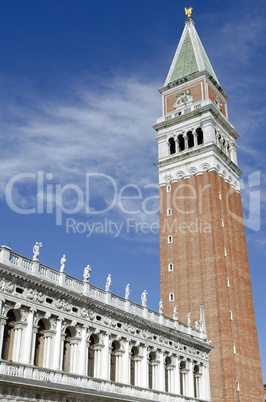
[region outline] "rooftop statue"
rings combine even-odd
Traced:
[[[60,262],[60,272],[64,272],[66,260],[66,255],[64,254],[61,259]]]
[[[109,291],[111,284],[111,274],[109,274],[107,278],[106,283],[105,290],[108,291]]]
[[[188,18],[191,18],[193,8],[191,6],[187,9],[188,8],[185,8],[185,12]]]
[[[130,288],[130,284],[127,284],[126,288],[125,289],[125,299],[129,299],[130,294],[131,292]]]
[[[84,269],[84,275],[83,273],[84,282],[89,282],[90,275],[91,271],[91,269],[90,265],[87,265]]]
[[[159,302],[159,313],[162,314],[163,312],[163,302],[162,298]]]
[[[39,242],[36,242],[33,248],[33,261],[38,261],[38,259],[40,251],[40,247],[42,247],[42,243],[41,242],[37,243]]]
[[[147,306],[147,296],[148,294],[146,290],[144,290],[141,296],[142,307],[143,306]]]
[[[186,325],[191,326],[191,313],[188,313],[187,320],[188,318],[188,324]]]

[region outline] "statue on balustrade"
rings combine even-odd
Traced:
[[[60,264],[60,272],[64,272],[66,260],[66,255],[64,254],[61,259]]]
[[[108,291],[109,291],[111,284],[111,274],[109,274],[107,278],[106,283],[105,290]]]
[[[187,317],[188,323],[188,324],[186,325],[191,326],[191,313],[189,313]]]
[[[40,251],[40,247],[42,247],[42,243],[41,242],[37,243],[39,242],[36,242],[33,248],[33,261],[38,261],[38,259]]]
[[[163,303],[162,298],[159,303],[159,313],[162,314],[163,312]]]
[[[84,269],[84,275],[83,273],[84,282],[89,282],[91,272],[91,268],[90,265],[87,265]]]
[[[147,306],[147,298],[148,294],[146,290],[144,290],[141,296],[142,307],[143,306]]]
[[[130,294],[131,292],[130,288],[130,284],[127,284],[126,288],[125,289],[125,299],[129,299]]]

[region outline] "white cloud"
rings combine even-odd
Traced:
[[[3,198],[7,182],[16,174],[26,172],[44,172],[44,189],[39,192],[39,202],[48,203],[56,204],[55,196],[47,195],[47,183],[53,185],[53,193],[56,184],[62,186],[72,183],[80,187],[85,197],[86,173],[103,173],[113,178],[119,191],[123,185],[136,183],[143,192],[143,197],[152,196],[149,192],[145,193],[145,184],[157,184],[157,172],[153,164],[157,157],[156,132],[151,128],[160,114],[160,95],[155,91],[156,84],[144,84],[132,78],[125,80],[113,79],[108,88],[99,90],[95,86],[74,90],[72,100],[63,98],[53,101],[49,100],[37,102],[34,95],[34,107],[27,102],[25,106],[14,101],[7,104],[3,101],[2,108],[7,110],[2,119],[0,126],[3,138],[7,138],[2,147],[2,180],[0,188],[0,194]],[[22,208],[32,208],[36,202],[36,184],[33,179],[19,181],[13,193],[14,202]],[[99,208],[111,204],[113,187],[108,180],[101,180],[100,185],[92,184],[92,210],[94,200],[103,204]],[[140,222],[157,222],[158,214],[151,216],[145,214],[141,207],[141,201],[131,202],[123,203],[130,210],[141,208],[140,213],[133,216]],[[76,200],[70,192],[64,194],[64,205],[68,208],[74,207]],[[116,205],[107,216],[122,218],[124,213]],[[47,173],[53,173],[53,180],[46,180]],[[84,207],[79,214],[85,218]],[[10,112],[13,118],[10,123]]]
[[[77,101],[71,105],[62,99],[53,103],[43,101],[32,110],[28,105],[24,108],[20,105],[12,104],[13,122],[6,122],[4,115],[0,128],[3,137],[9,140],[3,143],[2,150],[2,161],[4,169],[4,182],[18,172],[42,170],[52,172],[60,181],[79,180],[77,176],[89,171],[103,171],[109,174],[119,175],[122,181],[131,180],[139,181],[145,175],[143,170],[149,166],[146,162],[147,158],[156,159],[156,147],[155,134],[150,127],[155,123],[156,115],[160,98],[156,95],[155,84],[145,85],[132,79],[123,82],[118,79],[105,91],[98,91],[97,88],[77,90],[74,97]],[[148,174],[144,181],[149,181],[150,173],[150,168]],[[1,192],[5,189],[2,185]]]

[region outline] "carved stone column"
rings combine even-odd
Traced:
[[[54,343],[53,354],[54,355],[53,359],[52,368],[56,370],[61,370],[61,364],[62,358],[61,360],[62,350],[61,344],[62,330],[62,319],[58,319],[57,321],[56,332],[54,339]]]
[[[76,366],[77,366],[79,362],[78,357],[78,346],[79,344],[78,339],[72,339],[70,342],[70,365],[69,372],[72,373],[77,373],[77,369]]]
[[[158,383],[157,389],[161,391],[165,391],[165,373],[164,360],[165,356],[163,351],[158,351],[158,372],[157,385]]]
[[[189,396],[189,378],[188,376],[190,368],[189,365],[190,362],[187,360],[183,360],[182,358],[181,362],[182,368],[181,366],[180,373],[181,381],[179,382],[182,382],[182,395],[187,396]]]
[[[107,332],[103,338],[103,346],[101,364],[101,369],[100,378],[108,380],[110,379],[110,357],[111,353],[109,344],[110,342],[110,334],[108,333]]]
[[[194,382],[193,369],[193,365],[191,361],[189,360],[187,361],[188,375],[187,393],[188,396],[193,397],[194,397]]]
[[[21,361],[26,364],[30,364],[32,359],[32,349],[33,331],[33,327],[34,313],[37,311],[33,309],[29,309],[27,320],[27,326],[24,330],[24,338],[23,353]]]
[[[157,390],[159,389],[158,384],[158,367],[159,363],[158,361],[154,361],[150,364],[152,365],[152,389]]]
[[[3,345],[3,340],[4,330],[6,322],[6,317],[4,313],[4,306],[5,302],[4,300],[0,300],[0,359],[2,356],[1,357]]]
[[[179,367],[180,363],[179,358],[180,357],[176,356],[174,358],[174,364],[175,366],[173,372],[173,393],[178,394],[180,394],[180,371]]]
[[[202,370],[202,382],[201,386],[202,396],[205,400],[211,400],[210,387],[209,367],[209,364],[207,363],[203,365]]]
[[[164,357],[165,366],[165,370],[167,374],[166,376],[165,374],[165,392],[166,390],[170,393],[175,393],[175,376],[174,378],[175,370],[175,357],[170,355],[167,356],[171,359],[171,362],[166,362],[165,358],[166,354]]]
[[[95,345],[94,350],[95,354],[94,367],[94,377],[99,378],[101,377],[101,373],[102,355],[102,351],[104,346],[101,344],[97,344],[99,345]]]
[[[78,368],[79,374],[83,375],[87,375],[87,367],[88,353],[87,346],[88,328],[84,326],[82,328],[81,341],[79,347],[79,361]]]
[[[14,337],[13,346],[12,357],[12,361],[16,362],[20,362],[20,355],[22,352],[21,344],[22,342],[22,333],[24,326],[23,327],[22,323],[16,323],[14,329]]]
[[[122,376],[121,381],[125,384],[130,384],[130,361],[131,363],[130,349],[131,347],[130,342],[127,338],[125,341],[124,339],[124,353],[122,359]]]
[[[48,368],[50,368],[51,352],[52,346],[53,332],[52,332],[49,330],[44,332],[44,346],[43,363],[43,367]]]
[[[122,361],[123,351],[120,350],[115,352],[115,381],[121,383],[122,381]]]
[[[142,381],[142,370],[143,366],[142,363],[143,357],[139,355],[135,359],[135,385],[141,387]]]
[[[38,326],[34,324],[33,327],[33,328],[32,347],[31,345],[32,349],[31,354],[31,363],[29,364],[34,365],[35,353],[36,341],[36,337],[38,330]]]
[[[148,388],[149,386],[149,372],[148,357],[150,352],[150,348],[145,345],[143,347],[143,351],[142,370],[142,377],[141,383],[140,385],[144,388]]]

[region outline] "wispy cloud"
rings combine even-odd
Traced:
[[[156,151],[155,133],[151,127],[160,112],[154,84],[144,85],[133,78],[125,81],[114,79],[110,87],[103,91],[99,91],[95,88],[77,89],[74,98],[73,104],[61,100],[41,102],[32,109],[28,104],[25,108],[21,105],[12,105],[12,122],[5,122],[4,104],[2,104],[2,121],[0,127],[2,137],[9,140],[2,144],[2,163],[4,174],[1,190],[3,194],[5,182],[13,175],[19,172],[43,170],[47,172],[53,172],[59,181],[79,180],[78,176],[89,171],[101,171],[119,177],[124,181],[140,181],[149,182],[151,178],[151,171],[150,164],[147,160],[155,159]]]
[[[157,185],[157,172],[153,164],[157,156],[156,134],[152,127],[160,113],[160,98],[155,89],[157,84],[144,84],[133,77],[123,80],[114,77],[109,87],[99,90],[96,86],[72,88],[73,98],[58,98],[53,101],[47,99],[36,102],[36,96],[32,97],[34,105],[9,102],[6,107],[4,100],[2,106],[2,119],[0,127],[2,137],[7,139],[2,148],[2,179],[0,187],[0,194],[3,198],[8,181],[18,173],[29,172],[33,174],[43,171],[44,185],[63,185],[73,184],[79,186],[85,197],[86,189],[86,173],[99,173],[107,175],[107,179],[101,178],[101,182],[91,181],[91,210],[96,203],[103,209],[112,202],[114,188],[108,177],[112,178],[119,191],[125,185],[138,184],[144,198],[152,196],[145,186],[150,184]],[[22,208],[31,208],[36,202],[37,195],[36,182],[28,178],[19,181],[13,192],[14,201]],[[138,213],[129,215],[129,218],[134,217],[140,222],[158,222],[158,214],[148,215],[141,207],[142,200],[132,200],[123,200],[123,205],[126,210],[134,211],[140,209]],[[46,195],[46,187],[38,191],[39,202],[55,205],[57,201],[55,193]],[[124,218],[123,209],[116,205],[104,216],[119,219]],[[75,206],[76,200],[71,191],[64,194],[64,205],[68,208]],[[79,212],[80,218],[85,219],[85,204]],[[51,180],[46,179],[50,172],[53,176]],[[134,188],[131,188],[131,195],[135,196]],[[146,235],[146,241],[150,240]]]

